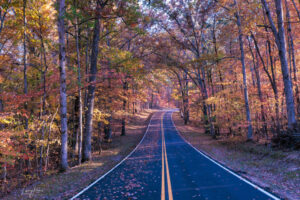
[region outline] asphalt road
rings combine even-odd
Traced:
[[[146,132],[141,142],[133,152],[114,168],[75,196],[71,199],[93,199],[110,200],[117,199],[132,200],[136,199],[143,200],[166,200],[187,200],[191,199],[208,200],[225,200],[229,199],[242,200],[253,200],[280,199],[246,180],[210,158],[190,145],[180,136],[175,127],[172,120],[172,111],[162,111],[154,114],[149,124]]]

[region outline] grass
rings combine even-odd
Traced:
[[[300,191],[299,187],[300,181],[300,151],[291,151],[287,152],[279,149],[273,149],[267,145],[250,142],[246,142],[240,138],[220,138],[217,140],[212,139],[212,137],[204,133],[204,129],[193,123],[190,125],[184,125],[179,113],[174,113],[173,118],[175,124],[182,136],[190,142],[197,148],[203,151],[212,157],[251,181],[272,192],[284,199],[300,199]]]
[[[10,194],[4,197],[3,199],[11,200],[20,199],[67,199],[73,196],[104,174],[117,164],[133,150],[141,139],[146,129],[149,120],[154,110],[145,110],[144,112],[131,116],[128,120],[128,124],[126,128],[126,136],[120,136],[119,132],[113,133],[112,143],[103,144],[103,149],[100,156],[98,151],[93,153],[93,161],[85,163],[79,166],[76,166],[64,173],[56,173],[43,178],[40,180],[35,182],[31,185],[24,188],[17,189]]]

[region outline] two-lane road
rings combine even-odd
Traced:
[[[140,143],[133,152],[114,168],[75,196],[71,199],[92,199],[111,200],[115,199],[166,200],[180,200],[199,199],[225,200],[229,199],[248,200],[280,199],[246,180],[194,148],[181,137],[177,131],[172,120],[172,111],[162,111],[154,114],[149,124],[146,132]]]

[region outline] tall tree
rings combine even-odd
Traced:
[[[27,52],[26,37],[27,39],[26,32],[26,8],[27,0],[23,0],[23,29],[24,27],[23,34],[23,68],[24,86],[24,94],[26,95],[28,94],[28,90],[27,73]],[[28,118],[26,115],[25,120],[25,128],[27,131],[28,127]],[[24,107],[26,111],[27,109],[27,105],[26,101]]]
[[[76,138],[78,138],[78,163],[80,164],[82,160],[82,150],[83,130],[83,110],[82,95],[82,91],[81,72],[81,60],[79,40],[79,32],[80,34],[79,25],[79,21],[77,11],[76,11],[78,6],[77,6],[79,2],[78,1],[74,1],[75,7],[75,15],[76,19],[75,26],[76,48],[77,60],[77,67],[78,95],[78,100],[79,98],[78,104],[79,108],[78,119],[78,130],[77,132],[78,134]]]
[[[64,23],[65,13],[65,0],[58,0],[59,7],[58,18],[58,23],[59,45],[59,56],[60,78],[60,107],[61,129],[61,162],[60,167],[61,165],[61,170],[64,171],[68,169],[68,135],[67,114],[67,99],[66,88],[67,90],[66,83],[66,59],[65,38],[65,27]]]
[[[95,89],[96,85],[95,84],[97,73],[97,63],[99,50],[100,30],[100,15],[102,7],[106,5],[107,1],[105,3],[101,2],[103,1],[97,0],[96,14],[95,18],[93,34],[92,48],[92,52],[90,62],[89,84],[88,88],[87,101],[87,109],[85,113],[85,125],[84,132],[83,153],[83,161],[87,161],[91,160],[92,156],[91,147],[91,140],[93,128],[93,113],[94,109]]]
[[[251,116],[249,102],[248,93],[247,78],[245,62],[245,57],[243,39],[242,25],[241,23],[240,14],[237,7],[237,3],[236,0],[234,0],[235,8],[236,6],[236,11],[234,14],[236,18],[236,22],[238,27],[239,43],[240,47],[240,54],[241,52],[240,58],[242,65],[243,82],[244,96],[244,100],[246,113],[246,117],[248,125],[248,132],[247,136],[248,140],[252,140],[253,136],[252,124],[251,120]]]
[[[294,37],[292,31],[291,19],[290,14],[289,6],[287,0],[285,0],[286,13],[286,17],[288,26],[287,25],[288,35],[288,43],[290,62],[290,75],[293,71],[293,80],[295,85],[296,107],[297,116],[300,117],[300,94],[299,90],[297,72],[296,61],[294,43]],[[292,79],[292,75],[291,74],[291,79]]]
[[[288,127],[289,129],[293,129],[296,125],[295,107],[294,102],[294,97],[293,92],[292,83],[289,72],[287,59],[286,44],[286,39],[284,26],[283,15],[282,0],[275,0],[276,15],[277,21],[277,29],[273,20],[269,6],[266,0],[261,0],[262,3],[266,12],[267,17],[269,22],[278,48],[278,52],[280,60],[281,66],[282,76],[283,74],[284,89],[286,105],[288,121]]]

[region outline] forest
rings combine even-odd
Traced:
[[[179,108],[181,119],[185,125],[193,124],[204,129],[205,134],[215,139],[226,138],[242,143],[247,142],[266,145],[271,148],[300,149],[300,32],[300,2],[296,0],[100,0],[0,0],[0,192],[0,198],[17,188],[53,174],[65,172],[84,163],[92,162],[95,152],[101,156],[102,147],[114,143],[115,134],[122,136],[120,140],[125,140],[130,119],[150,109]]]

